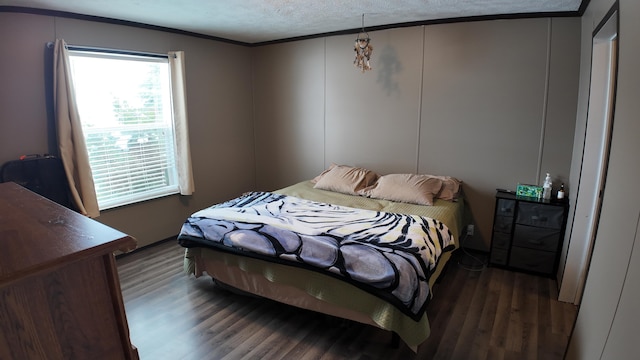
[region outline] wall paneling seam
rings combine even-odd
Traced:
[[[551,52],[552,30],[552,19],[548,17],[547,36],[547,44],[545,80],[543,99],[542,116],[539,147],[538,162],[536,172],[536,183],[540,183],[542,172],[542,165],[544,149],[544,144],[546,128],[549,94]]]
[[[327,45],[327,40],[326,36],[323,40],[323,44],[324,48],[323,51],[324,57],[323,72],[323,78],[324,82],[323,87],[323,139],[322,143],[323,149],[323,167],[322,171],[328,167],[326,163],[326,153],[327,125],[326,121],[327,103],[326,98],[327,100]]]
[[[419,163],[420,165],[420,152],[421,146],[420,142],[421,138],[421,129],[423,106],[423,101],[424,77],[426,40],[426,26],[422,24],[422,35],[423,39],[422,44],[423,45],[422,52],[422,60],[420,70],[420,82],[418,94],[418,104],[417,133],[416,154],[415,173],[420,173]]]
[[[256,143],[257,145],[257,134],[256,107],[256,103],[255,86],[256,82],[255,60],[256,56],[255,52],[258,51],[254,47],[250,52],[250,68],[251,90],[251,118],[253,137],[253,153],[254,181],[254,188],[257,188],[259,174],[257,154],[258,153]]]

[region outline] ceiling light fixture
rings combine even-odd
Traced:
[[[364,18],[365,14],[362,14],[362,30],[358,34],[354,46],[355,55],[354,64],[356,67],[361,69],[363,73],[367,70],[371,70],[370,59],[373,48],[370,44],[371,40],[368,35],[364,29]]]

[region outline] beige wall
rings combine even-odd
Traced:
[[[201,208],[255,188],[255,178],[250,73],[251,61],[250,48],[187,36],[130,27],[47,16],[0,12],[0,40],[7,49],[0,58],[0,78],[3,83],[0,92],[0,163],[17,158],[20,154],[55,152],[53,132],[48,119],[45,91],[46,43],[62,37],[68,44],[164,53],[170,50],[185,50],[186,56],[187,97],[191,145],[196,191],[193,196],[183,197],[176,195],[102,212],[98,220],[136,237],[142,246],[177,234],[186,216]]]
[[[324,162],[324,39],[303,41],[256,48],[252,51],[253,85],[254,89],[253,98],[255,117],[261,121],[255,121],[256,174],[261,180],[257,185],[260,190],[270,191],[315,175],[318,169],[322,169]]]
[[[255,112],[257,134],[256,149],[258,161],[257,187],[272,189],[313,177],[333,162],[363,166],[383,174],[393,172],[415,172],[455,176],[463,180],[472,215],[479,231],[467,246],[488,250],[496,188],[514,188],[518,182],[539,183],[547,170],[552,173],[558,186],[561,181],[568,183],[575,119],[578,79],[580,39],[580,20],[576,18],[488,21],[412,27],[369,32],[374,49],[372,61],[373,71],[362,74],[354,67],[352,46],[355,35],[336,36],[284,44],[259,47],[253,51]],[[295,129],[297,138],[292,138],[292,125]]]
[[[640,30],[640,24],[637,20],[640,13],[640,3],[635,0],[620,0],[618,75],[611,151],[604,195],[602,201],[602,209],[586,284],[575,327],[569,346],[566,359],[629,359],[637,357],[637,325],[640,321],[640,312],[637,307],[640,302],[640,251],[637,247],[640,230],[640,194],[636,191],[640,170],[638,156],[640,149],[638,138],[640,131],[640,103],[637,98],[640,93],[640,73],[637,68],[640,57],[640,43],[636,40]],[[577,156],[582,152],[578,141],[584,134],[588,103],[591,44],[592,32],[613,4],[614,0],[591,0],[582,20],[582,62],[580,76],[580,94],[576,133]]]
[[[373,71],[363,74],[353,67],[353,35],[335,36],[253,48],[138,28],[39,15],[0,13],[1,39],[15,51],[2,58],[1,77],[7,83],[0,98],[1,163],[25,153],[43,153],[53,149],[45,95],[45,43],[59,37],[71,44],[155,52],[186,50],[187,59],[188,106],[196,188],[194,197],[173,196],[103,212],[99,220],[137,237],[144,245],[176,234],[184,217],[194,210],[252,189],[271,190],[315,176],[332,162],[362,165],[380,173],[416,172],[455,176],[462,179],[478,234],[465,245],[488,250],[496,187],[514,188],[518,182],[537,183],[547,170],[557,179],[568,179],[575,116],[579,54],[579,18],[506,20],[409,27],[373,32]]]

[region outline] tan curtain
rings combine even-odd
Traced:
[[[58,144],[61,157],[69,183],[72,198],[79,212],[90,217],[99,217],[99,210],[88,155],[75,99],[73,84],[71,78],[70,65],[66,43],[61,39],[57,39],[54,48],[54,106]]]
[[[175,134],[177,158],[176,160],[178,173],[180,193],[183,195],[191,195],[195,190],[193,177],[188,132],[186,98],[186,89],[185,76],[184,55],[184,51],[170,51],[168,55],[170,67],[171,78],[172,98],[174,113]]]

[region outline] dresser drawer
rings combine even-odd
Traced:
[[[496,215],[503,216],[513,216],[516,202],[514,200],[502,199],[498,199],[496,207]]]
[[[505,249],[492,248],[490,256],[490,261],[492,264],[501,265],[507,265],[508,251]]]
[[[516,223],[526,225],[555,229],[561,229],[563,221],[564,209],[558,206],[553,206],[542,204],[520,202],[518,205],[518,209]]]
[[[493,233],[492,243],[492,247],[495,248],[508,249],[510,244],[510,234],[506,233],[496,232]]]
[[[514,246],[511,251],[511,256],[509,262],[509,266],[523,270],[549,274],[553,273],[555,258],[556,260],[556,253],[522,248]]]
[[[513,246],[518,246],[532,249],[556,252],[560,236],[560,230],[528,226],[516,224],[513,239]]]
[[[500,216],[496,216],[494,220],[494,232],[498,232],[510,234],[512,229],[513,218],[512,217]]]

